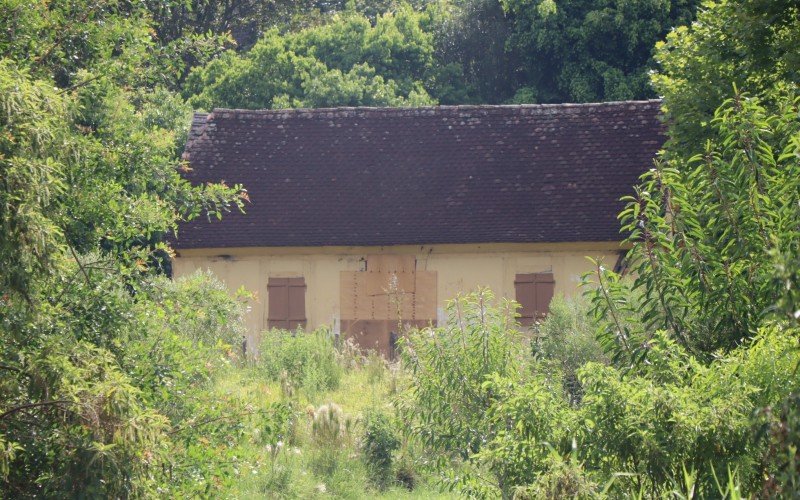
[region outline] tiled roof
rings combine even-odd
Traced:
[[[660,101],[634,101],[617,103],[502,106],[465,106],[414,108],[347,108],[300,110],[238,110],[216,109],[208,115],[196,114],[185,153],[193,170],[187,176],[193,182],[221,181],[244,184],[251,199],[244,214],[229,214],[221,221],[200,219],[180,225],[176,248],[276,246],[334,246],[456,243],[620,241],[618,214],[623,205],[620,201],[649,167],[664,138],[659,116]]]

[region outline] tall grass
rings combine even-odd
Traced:
[[[317,497],[354,498],[452,498],[447,494],[439,493],[428,475],[409,457],[421,455],[407,446],[400,450],[390,437],[400,435],[391,401],[397,389],[400,370],[373,352],[361,352],[353,343],[344,341],[337,344],[327,329],[313,332],[264,331],[260,348],[260,358],[238,366],[231,365],[208,386],[212,396],[249,402],[253,410],[266,409],[277,403],[288,409],[290,415],[280,421],[283,427],[279,429],[260,428],[258,422],[244,420],[238,441],[229,443],[231,456],[237,457],[233,479],[225,482],[223,498],[304,498]]]
[[[279,330],[274,329],[264,332],[259,350],[260,355],[256,365],[269,380],[281,383],[282,390],[290,398],[296,396],[297,391],[302,391],[307,395],[313,395],[338,388],[343,372],[343,368],[338,361],[333,336],[328,329],[320,329],[312,332]]]

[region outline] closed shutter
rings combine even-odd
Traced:
[[[305,328],[306,324],[305,309],[305,296],[306,286],[303,277],[298,278],[269,278],[268,287],[268,329],[276,328],[293,330],[299,327]]]
[[[519,320],[521,325],[526,326],[532,325],[535,321],[545,316],[549,311],[549,305],[554,295],[555,281],[552,273],[533,273],[529,274],[517,274],[515,280],[516,299],[521,307],[519,312],[520,316]]]

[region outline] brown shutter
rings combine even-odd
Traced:
[[[288,315],[289,329],[295,329],[299,326],[305,328],[306,324],[305,305],[305,298],[306,286],[304,282],[304,278],[290,278],[288,284]]]
[[[528,326],[532,324],[534,320],[535,288],[535,284],[533,280],[533,275],[529,274],[517,274],[515,280],[515,284],[516,300],[520,305],[518,312],[520,314],[519,321],[522,326]]]
[[[268,328],[295,329],[299,326],[305,327],[306,323],[305,310],[305,287],[304,278],[269,278],[268,287]]]
[[[552,273],[533,273],[529,274],[516,274],[515,281],[516,299],[521,307],[519,312],[520,316],[519,320],[521,325],[528,326],[534,323],[534,321],[541,318],[549,312],[549,305],[553,297],[554,293],[555,282]]]
[[[535,314],[540,318],[546,315],[549,311],[549,306],[554,295],[555,281],[552,273],[541,273],[536,274],[535,291],[536,300],[535,305]]]

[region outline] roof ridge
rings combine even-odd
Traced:
[[[352,116],[356,114],[369,114],[414,116],[469,112],[474,111],[527,111],[532,113],[556,111],[561,109],[568,110],[576,110],[639,105],[646,107],[662,104],[660,99],[613,101],[603,102],[581,103],[512,104],[488,105],[484,104],[472,105],[447,105],[408,107],[380,107],[364,106],[312,108],[254,109],[230,108],[215,108],[208,114],[212,118],[220,114],[229,114],[244,117],[278,117],[287,118],[291,116],[319,116],[324,115],[343,116]]]

